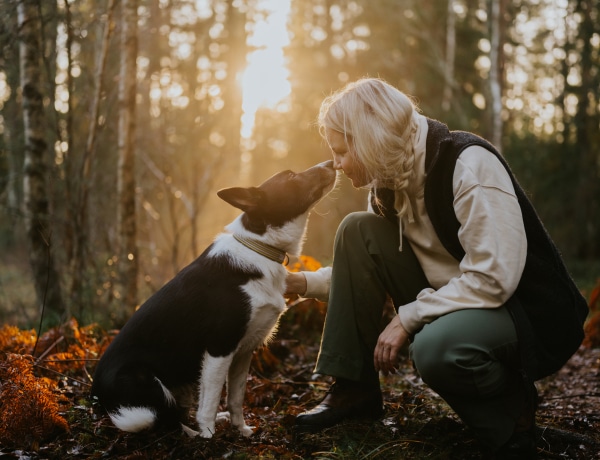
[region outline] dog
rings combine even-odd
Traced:
[[[286,171],[276,174],[257,187],[235,187],[219,190],[217,196],[242,211],[201,255],[143,303],[112,341],[99,361],[94,374],[91,393],[108,413],[114,425],[123,431],[134,432],[161,426],[168,427],[180,426],[189,435],[210,438],[214,435],[216,423],[227,419],[244,436],[250,436],[255,430],[242,418],[247,376],[253,352],[260,345],[267,342],[276,329],[279,318],[285,310],[286,264],[289,254],[300,255],[310,211],[334,187],[337,175],[331,160],[314,166],[301,173]],[[193,403],[190,392],[198,398],[196,416],[199,432],[185,424]],[[226,412],[217,413],[224,384],[227,389]]]

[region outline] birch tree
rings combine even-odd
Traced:
[[[119,110],[118,143],[119,158],[118,165],[118,182],[117,186],[119,199],[118,212],[119,264],[119,270],[122,293],[123,308],[118,309],[115,315],[115,320],[117,324],[121,323],[132,314],[137,304],[137,283],[138,265],[136,237],[137,229],[136,225],[135,172],[134,149],[135,145],[136,85],[137,33],[137,12],[138,0],[122,0],[121,38],[121,53],[119,87]]]
[[[47,308],[46,322],[50,325],[61,320],[64,309],[59,278],[52,257],[52,231],[49,218],[49,210],[47,178],[47,158],[49,150],[46,138],[46,122],[41,85],[41,60],[42,46],[41,33],[42,25],[38,0],[21,0],[18,4],[18,10],[20,62],[20,76],[22,95],[24,130],[24,166],[23,197],[26,232],[29,245],[29,257],[32,270],[37,298],[42,308]]]

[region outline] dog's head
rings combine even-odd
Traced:
[[[257,187],[234,187],[220,190],[217,193],[220,198],[244,212],[242,220],[246,229],[262,236],[268,227],[278,228],[303,216],[307,216],[310,211],[334,186],[336,179],[336,172],[333,168],[333,161],[328,161],[314,166],[300,173],[295,173],[289,170],[280,172],[274,175]]]

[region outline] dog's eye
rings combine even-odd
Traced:
[[[293,172],[289,172],[288,178],[291,179],[293,179],[296,175],[297,174]]]

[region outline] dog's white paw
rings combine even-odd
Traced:
[[[196,418],[198,424],[199,430],[199,435],[203,438],[209,439],[213,437],[214,433],[216,432],[215,427],[214,419],[208,419],[200,417]]]
[[[221,423],[225,421],[230,421],[231,425],[237,428],[243,437],[248,437],[254,434],[254,427],[246,424],[241,411],[235,411],[232,413],[228,411],[217,413],[217,423]]]
[[[239,431],[244,437],[248,437],[254,434],[254,429],[255,427],[244,424],[243,426],[238,427]]]
[[[208,439],[212,438],[215,432],[215,430],[214,425],[211,429],[211,427],[200,427],[200,430],[199,435],[203,438]]]
[[[218,412],[215,420],[216,424],[220,424],[228,422],[232,421],[231,420],[231,415],[229,411],[225,411],[221,412]]]

